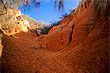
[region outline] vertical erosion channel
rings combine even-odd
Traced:
[[[72,36],[74,27],[74,23],[72,26],[72,31],[70,33],[69,41],[67,45],[68,46],[72,40]]]

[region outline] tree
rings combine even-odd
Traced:
[[[0,10],[0,14],[6,14],[7,12],[7,8],[8,8],[19,9],[17,8],[21,5],[24,5],[25,7],[26,9],[26,7],[30,7],[31,3],[35,2],[33,3],[35,3],[35,8],[39,8],[40,5],[40,1],[38,0],[0,0],[0,7],[1,5]],[[59,7],[59,10],[61,10],[61,8],[63,12],[63,0],[58,1],[56,0],[55,1],[55,8],[58,3]]]

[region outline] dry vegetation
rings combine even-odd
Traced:
[[[18,10],[8,9],[7,12],[8,13],[4,15],[0,15],[0,20],[1,30],[2,30],[6,33],[10,33],[10,32],[14,25],[18,24],[17,23],[16,19],[15,19],[17,14],[20,14],[18,12],[20,11]],[[48,24],[35,21],[34,19],[30,18],[27,16],[23,14],[22,15],[23,19],[27,20],[29,23],[31,27],[31,29],[34,29],[38,28],[43,29],[43,28],[48,26]]]
[[[91,7],[94,8],[98,15],[99,14],[100,14],[101,11],[104,10],[109,3],[110,1],[106,0],[81,0],[80,5],[85,4],[86,6],[86,2],[90,3]]]

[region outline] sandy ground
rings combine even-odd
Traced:
[[[1,62],[2,72],[7,73],[109,73],[109,28],[107,12],[106,9],[98,19],[96,15],[96,14],[92,8],[86,8],[85,10],[83,9],[79,14],[75,13],[70,14],[66,19],[62,20],[61,24],[59,26],[55,27],[52,28],[48,35],[42,35],[39,37],[38,37],[33,33],[30,32],[26,33],[22,33],[24,32],[14,35],[19,38],[16,38],[5,35],[3,35],[3,46],[4,46],[3,50],[3,54],[1,60]],[[73,27],[74,24],[74,29],[72,29]],[[69,41],[69,45],[68,43]]]

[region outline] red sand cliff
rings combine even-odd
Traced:
[[[3,38],[3,46],[4,46],[3,50],[3,54],[1,60],[1,66],[4,73],[11,73],[9,72],[16,73],[108,73],[109,65],[109,32],[109,26],[108,22],[109,20],[107,14],[108,9],[107,8],[103,11],[101,13],[99,17],[97,17],[97,14],[94,9],[90,7],[89,3],[85,3],[87,4],[86,6],[88,7],[82,7],[84,6],[79,7],[74,13],[72,13],[66,18],[61,21],[60,25],[53,27],[48,34],[49,35],[41,35],[40,37],[36,37],[35,34],[30,32],[26,33],[21,33],[14,35],[20,38],[15,38],[4,35]],[[79,11],[80,9],[80,13]]]

